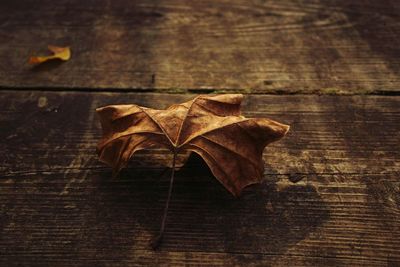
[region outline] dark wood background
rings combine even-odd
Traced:
[[[0,79],[2,87],[23,88],[42,88],[127,89],[154,90],[158,92],[179,90],[240,91],[251,93],[292,92],[313,93],[339,93],[346,94],[380,92],[385,93],[399,90],[399,68],[400,6],[397,0],[362,1],[334,0],[296,0],[272,1],[225,0],[182,1],[174,0],[132,1],[80,0],[39,1],[33,0],[17,1],[3,0],[0,4],[0,36],[1,40],[0,55]],[[55,68],[43,66],[33,71],[25,62],[32,53],[45,52],[47,44],[71,45],[74,59]]]
[[[4,1],[0,2],[0,188],[0,266],[81,266],[172,265],[273,266],[400,266],[400,78],[400,2],[394,0],[370,1],[319,0],[303,1],[175,1],[81,1],[73,0],[47,1]],[[292,125],[288,136],[264,150],[265,178],[262,184],[249,187],[240,199],[235,199],[215,179],[201,160],[195,157],[177,173],[164,241],[159,251],[150,250],[148,243],[158,230],[168,188],[168,177],[161,176],[163,162],[171,160],[171,155],[165,150],[138,153],[116,181],[111,179],[111,170],[99,162],[95,150],[102,131],[93,109],[108,104],[131,103],[160,108],[189,99],[199,93],[222,93],[241,92],[246,94],[243,110],[246,116],[271,118]],[[49,62],[33,68],[26,63],[30,55],[45,53],[47,44],[72,46],[72,59],[67,62]]]

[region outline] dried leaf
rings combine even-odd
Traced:
[[[34,56],[30,57],[29,61],[29,64],[37,64],[42,63],[49,60],[58,59],[65,61],[69,60],[71,56],[71,52],[69,47],[60,47],[49,45],[48,48],[52,53],[53,51],[53,55],[47,56]]]
[[[264,118],[246,118],[240,115],[240,107],[243,96],[238,94],[226,94],[224,95],[201,95],[190,101],[172,106],[165,110],[159,110],[133,105],[115,105],[98,108],[97,111],[100,117],[103,130],[103,137],[98,146],[100,160],[113,167],[115,175],[125,166],[136,151],[153,147],[163,147],[168,149],[174,154],[174,158],[179,151],[189,151],[194,152],[201,156],[217,179],[235,196],[239,196],[243,188],[251,184],[262,181],[264,166],[262,158],[263,151],[266,145],[283,137],[289,131],[289,126]]]

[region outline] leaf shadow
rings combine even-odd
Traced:
[[[52,59],[50,60],[49,60],[39,64],[33,66],[31,69],[32,72],[47,72],[55,69],[65,63],[65,62],[59,59]]]
[[[328,208],[312,185],[291,185],[279,191],[277,185],[277,175],[273,175],[260,185],[248,187],[240,198],[235,198],[214,178],[204,162],[196,156],[190,158],[186,165],[177,172],[172,195],[164,239],[160,249],[164,251],[189,251],[255,253],[281,254],[289,248],[305,238],[320,225],[329,218]],[[150,241],[151,237],[158,234],[168,188],[169,176],[159,177],[163,169],[156,169],[150,164],[146,170],[141,160],[142,168],[128,168],[122,172],[120,180],[111,182],[106,174],[101,178],[98,190],[101,198],[102,208],[110,218],[117,218],[126,229],[118,229],[120,235],[127,236],[131,235],[132,246],[150,248],[146,243]]]

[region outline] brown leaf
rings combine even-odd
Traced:
[[[224,95],[201,95],[190,101],[172,106],[165,110],[159,110],[133,105],[115,105],[98,108],[97,111],[100,117],[103,130],[103,137],[98,146],[99,159],[113,167],[115,175],[126,165],[133,154],[137,151],[153,147],[165,147],[175,154],[184,150],[194,152],[202,157],[216,178],[235,196],[239,196],[243,188],[248,185],[260,182],[263,176],[264,165],[262,158],[263,151],[266,145],[283,137],[289,131],[289,126],[264,118],[246,118],[240,115],[240,106],[244,96],[237,94],[226,94]]]
[[[49,60],[58,59],[65,61],[69,60],[71,56],[71,52],[69,47],[60,47],[49,45],[48,48],[52,53],[53,51],[53,55],[47,56],[34,56],[30,57],[29,61],[29,64],[38,64]]]

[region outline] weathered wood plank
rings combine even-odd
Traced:
[[[20,1],[2,0],[0,6],[0,87],[24,87],[118,89],[137,89],[163,91],[192,90],[240,91],[258,93],[272,92],[337,93],[344,94],[399,91],[400,86],[399,73],[400,51],[397,45],[400,38],[400,2],[395,0],[370,1],[320,0],[249,1],[245,0],[195,1],[163,0],[143,1],[93,1],[61,0],[56,3],[52,1]],[[73,53],[72,60],[64,64],[50,63],[33,69],[25,63],[33,52],[45,52],[47,44],[71,45]]]
[[[356,96],[248,96],[243,108],[247,116],[266,116],[293,125],[289,136],[265,150],[266,167],[264,184],[248,188],[241,199],[236,200],[215,180],[200,160],[194,159],[178,173],[173,193],[165,239],[160,252],[154,252],[149,249],[147,241],[157,233],[168,185],[168,177],[160,177],[163,162],[171,159],[165,150],[144,152],[136,157],[118,180],[110,180],[111,170],[97,161],[95,147],[100,135],[99,123],[93,111],[96,107],[113,103],[136,103],[160,108],[193,97],[189,95],[41,92],[0,92],[0,94],[0,185],[0,263],[4,265],[36,263],[63,266],[79,266],[93,263],[116,266],[169,264],[174,265],[246,265],[363,266],[395,266],[400,264],[400,222],[399,137],[400,97]]]

